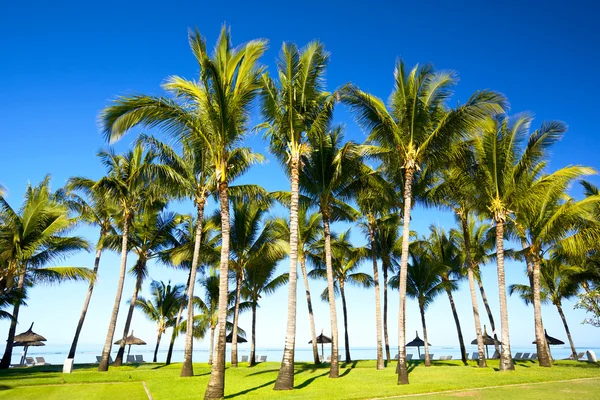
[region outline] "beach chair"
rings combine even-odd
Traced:
[[[100,363],[102,357],[100,356],[96,356],[96,363]]]
[[[420,356],[420,360],[425,360],[425,354],[423,354]],[[430,354],[429,357],[430,360],[433,360],[434,354]]]
[[[522,359],[522,354],[523,354],[522,352],[518,352],[514,357],[515,360],[518,360]]]
[[[326,358],[326,362],[331,362],[331,355],[327,355]]]
[[[143,363],[145,362],[143,358],[143,355],[136,355],[135,357],[135,361],[138,363]]]
[[[34,361],[33,357],[26,357],[25,360],[26,364],[29,365],[35,365],[35,361]]]
[[[413,356],[413,354],[407,354],[406,356],[406,360],[408,361],[412,360]]]
[[[578,360],[582,360],[583,356],[584,358],[585,352],[581,352],[577,354]]]
[[[341,361],[342,359],[342,355],[338,355],[338,361]]]
[[[266,355],[264,356],[260,356],[259,362],[265,362],[267,361],[267,357]]]
[[[538,356],[537,358],[537,353],[532,353],[530,357],[530,360],[537,360]]]
[[[451,355],[447,356],[446,355],[446,360],[452,360],[453,358],[453,356]]]
[[[529,359],[530,355],[530,353],[525,353],[522,355],[522,359],[525,360]]]
[[[473,352],[472,354],[472,358],[470,359],[475,360],[479,360],[479,356],[477,352]]]
[[[399,359],[399,355],[397,352],[393,358],[397,360]]]
[[[440,356],[439,360],[446,360],[447,358],[446,357],[448,356]]]
[[[45,361],[44,357],[36,357],[35,361],[36,359],[35,365],[51,365]]]
[[[241,362],[248,362],[249,358],[248,356],[242,356],[241,358]]]
[[[113,364],[114,360],[113,362],[112,356],[109,356],[109,364]]]
[[[125,362],[130,363],[135,363],[135,356],[131,355],[128,355],[127,357],[127,361]]]
[[[499,359],[500,357],[500,353],[496,350],[492,356],[491,359]]]

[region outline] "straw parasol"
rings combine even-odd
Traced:
[[[332,340],[328,337],[323,334],[323,329],[320,335],[316,337],[316,343],[321,344],[322,350],[321,358],[324,359],[324,346],[322,346],[326,343],[332,343]],[[308,344],[312,344],[312,340],[311,339],[308,343]]]
[[[546,330],[545,328],[544,332],[546,340],[549,346],[552,345],[564,345],[564,342],[560,340],[555,338],[548,335]],[[533,344],[537,344],[536,340],[535,340],[531,343]],[[550,349],[548,346],[548,350],[550,353]]]
[[[31,343],[33,343],[46,341],[46,338],[32,331],[32,328],[34,324],[32,321],[30,328],[26,331],[14,337],[14,341],[13,346],[24,346],[24,352],[20,363],[22,364],[24,363],[27,352],[29,346],[37,346]],[[43,343],[40,345],[44,345]]]
[[[416,336],[414,340],[406,344],[406,347],[417,347],[418,349],[418,353],[420,359],[420,347],[423,346],[424,346],[425,342],[418,336],[418,332],[416,330]],[[428,347],[432,345],[428,343]]]
[[[226,336],[226,343],[232,343],[233,335],[233,331]],[[246,343],[247,341],[248,340],[238,334],[237,337],[237,342],[240,343]]]
[[[483,342],[486,348],[486,358],[490,359],[489,358],[489,354],[488,347],[490,345],[501,345],[501,342],[492,337],[488,335],[486,330],[486,326],[484,324],[484,331],[482,336]],[[473,345],[477,345],[477,338],[476,338],[470,343]]]
[[[130,350],[132,345],[146,345],[146,342],[134,336],[133,333],[133,329],[130,335],[126,337],[125,341],[125,345],[128,346],[127,358],[129,358]],[[116,345],[121,345],[123,341],[123,339],[121,339],[113,343]]]

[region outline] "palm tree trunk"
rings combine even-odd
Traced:
[[[332,264],[331,243],[331,236],[329,215],[321,210],[324,228],[325,250],[326,266],[328,298],[330,312],[332,340],[332,355],[329,378],[339,378],[339,373],[338,351],[339,345],[338,337],[337,314],[335,302],[334,281]]]
[[[122,236],[122,246],[120,272],[116,295],[106,338],[102,354],[101,360],[98,367],[98,371],[104,372],[108,371],[110,353],[112,346],[121,299],[126,272],[126,268],[128,249],[128,235],[130,220],[129,213],[124,211],[123,216],[124,222]]]
[[[500,371],[514,370],[514,364],[512,358],[510,347],[510,340],[508,322],[508,315],[506,295],[505,275],[504,266],[504,221],[499,218],[496,221],[496,238],[497,260],[497,267],[499,294],[499,299],[501,322],[501,341],[502,345],[501,358],[499,368]]]
[[[562,321],[569,341],[572,352],[572,355],[574,360],[578,360],[576,348],[572,339],[572,338],[567,322],[566,318],[563,312],[562,307],[560,302],[559,301],[556,305],[557,309]]]
[[[496,328],[492,312],[488,302],[484,287],[483,285],[481,275],[477,280],[482,299],[487,313],[490,324],[493,334],[494,339],[497,341],[494,346],[499,355],[501,350],[497,342],[499,342],[498,337],[496,332]]]
[[[237,334],[238,330],[239,310],[240,301],[241,293],[241,283],[243,279],[243,271],[236,272],[236,287],[235,294],[236,292],[235,303],[233,320],[232,335],[231,358],[231,366],[236,369],[238,365],[237,350]]]
[[[249,362],[249,366],[254,366],[256,362],[255,357],[256,329],[255,331],[256,325],[256,301],[252,301],[252,325],[251,329],[252,331],[251,336],[252,334],[251,343],[251,348]]]
[[[209,347],[209,355],[208,364],[211,365],[212,365],[213,361],[214,347],[215,327],[211,327],[211,331]]]
[[[375,296],[376,333],[377,347],[377,362],[376,369],[380,370],[385,368],[384,367],[382,344],[382,328],[381,305],[378,268],[377,265],[377,255],[375,241],[375,229],[373,224],[369,223],[369,234],[372,253],[373,272]]]
[[[159,348],[160,343],[162,335],[162,331],[159,331],[157,338],[157,341],[155,349],[153,358],[153,362],[156,363],[157,361],[157,355]]]
[[[228,194],[228,182],[224,181],[219,184],[219,189],[222,239],[221,250],[219,285],[218,320],[218,334],[216,352],[213,362],[209,381],[205,395],[205,400],[214,399],[222,399],[224,396],[225,374],[226,329],[226,325],[228,300],[228,279],[229,263],[230,241],[230,218]]]
[[[385,261],[382,260],[383,278],[383,301],[384,299],[383,308],[383,330],[385,346],[386,355],[386,359],[388,364],[390,363],[391,357],[389,342],[388,329],[388,267]]]
[[[181,321],[181,317],[187,300],[186,296],[182,296],[179,309],[177,315],[170,341],[165,365],[170,365],[174,346],[174,342],[178,335],[178,328]],[[191,270],[190,269],[184,293],[187,293],[189,289]]]
[[[101,255],[102,253],[101,242],[105,234],[104,230],[101,229],[100,238],[96,247],[96,255],[94,263],[93,276],[93,280],[89,284],[88,289],[81,314],[78,323],[71,347],[70,348],[67,359],[74,359],[79,338],[86,316],[89,305],[92,295],[99,266]]]
[[[197,219],[195,236],[194,251],[189,277],[187,297],[187,320],[184,353],[184,359],[180,376],[183,377],[193,376],[193,367],[192,363],[193,351],[193,331],[194,309],[193,301],[194,297],[194,290],[196,279],[196,274],[198,266],[200,249],[202,241],[203,216],[206,199],[203,194],[196,202],[197,208]]]
[[[425,356],[424,365],[427,367],[431,366],[431,363],[429,355],[429,348],[427,331],[426,324],[424,306],[419,301],[419,307],[422,325],[423,331],[423,335]]]
[[[399,315],[398,319],[399,323],[398,338],[398,384],[409,384],[406,360],[406,297],[407,275],[408,256],[410,229],[410,218],[412,202],[412,183],[414,172],[414,167],[407,167],[405,173],[404,201],[403,220],[402,252],[401,257],[399,287]]]
[[[461,351],[461,358],[464,365],[467,365],[467,355],[464,341],[458,315],[451,291],[448,287],[446,290],[451,307],[454,319],[456,325],[458,338]]]
[[[274,390],[292,390],[294,386],[294,366],[296,323],[297,272],[298,252],[298,212],[299,190],[299,151],[292,151],[290,163],[291,185],[290,218],[290,265],[288,285],[288,303],[287,324],[284,351],[281,366],[274,386]]]
[[[345,351],[346,363],[351,363],[350,347],[349,342],[348,322],[347,307],[344,286],[344,281],[339,281],[340,288],[340,292],[342,301],[343,315],[344,319],[345,337]]]
[[[136,282],[133,293],[130,303],[126,320],[124,328],[122,341],[113,364],[113,366],[121,366],[123,363],[124,353],[126,345],[125,343],[128,335],[131,324],[134,309],[138,294],[142,284],[143,276],[140,270],[137,275]],[[145,261],[138,259],[137,264],[139,265],[135,268],[145,269]]]
[[[544,329],[541,314],[540,283],[540,261],[536,254],[532,259],[533,264],[532,277],[533,306],[534,310],[535,333],[536,339],[536,346],[538,354],[539,365],[543,367],[551,367],[551,364],[547,347]]]
[[[467,221],[468,215],[464,210],[462,215],[460,213],[461,224],[463,233],[463,237],[465,249],[465,264],[467,268],[467,272],[471,297],[476,334],[478,351],[478,364],[480,368],[484,368],[487,366],[485,357],[484,344],[482,334],[477,300],[474,280],[473,264],[471,258],[471,241],[468,220]]]
[[[13,308],[12,317],[8,334],[7,341],[4,354],[0,363],[0,369],[8,369],[10,366],[15,335],[21,301],[17,299]],[[22,273],[19,276],[17,287],[18,292],[22,292],[24,287],[25,277],[25,266]]]
[[[300,261],[301,269],[304,283],[309,315],[309,324],[311,333],[311,337],[314,363],[317,364],[321,363],[318,350],[318,345],[316,342],[316,336],[314,318],[311,298],[307,273],[306,268],[306,262],[303,256]]]

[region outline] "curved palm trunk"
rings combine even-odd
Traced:
[[[384,367],[382,344],[382,328],[381,305],[378,268],[377,265],[377,259],[374,229],[373,224],[369,223],[369,231],[370,243],[372,251],[373,275],[374,280],[375,300],[376,331],[377,349],[377,362],[376,369],[380,370],[385,368]]]
[[[425,356],[424,365],[427,367],[431,366],[431,363],[429,353],[429,348],[427,330],[426,326],[425,313],[424,307],[420,301],[419,303],[419,307],[422,325],[423,331],[423,335]]]
[[[232,335],[231,358],[231,366],[236,369],[238,365],[237,348],[237,337],[238,329],[239,313],[239,309],[241,293],[241,283],[243,279],[243,271],[239,271],[241,272],[236,273],[236,292],[234,313],[233,322]]]
[[[399,316],[398,321],[399,325],[398,338],[398,384],[409,384],[406,360],[406,323],[405,319],[406,313],[406,297],[407,275],[408,256],[409,244],[410,226],[409,228],[412,200],[412,183],[414,172],[414,168],[408,167],[405,172],[404,202],[403,219],[403,228],[401,261],[400,268],[399,291]]]
[[[318,350],[318,345],[316,341],[316,336],[314,318],[311,298],[307,273],[306,268],[306,262],[303,256],[300,261],[301,269],[304,283],[309,315],[309,325],[311,333],[311,337],[313,354],[314,363],[317,364],[321,363]]]
[[[153,361],[155,364],[157,361],[157,355],[159,348],[160,343],[162,336],[162,331],[159,330],[158,336],[157,337],[157,341],[154,352]]]
[[[174,346],[174,342],[178,335],[178,328],[181,321],[181,317],[187,300],[186,296],[182,296],[175,323],[171,337],[168,350],[166,361],[165,365],[170,365]],[[187,293],[189,289],[191,270],[190,268],[190,274],[189,272],[186,287],[184,293]]]
[[[481,276],[477,280],[482,299],[487,313],[490,324],[493,334],[494,340],[499,341],[496,331],[496,327],[491,309],[489,305],[483,284]],[[494,343],[495,349],[499,355],[501,350],[499,345],[496,343]]]
[[[209,355],[208,364],[211,365],[212,365],[213,361],[214,347],[215,327],[211,327],[211,331],[209,347]]]
[[[122,235],[122,246],[120,272],[116,295],[106,338],[102,354],[101,360],[98,367],[98,371],[104,372],[108,371],[110,352],[112,345],[121,299],[126,272],[126,268],[128,249],[127,250],[128,242],[128,235],[130,220],[128,213],[124,211],[124,223]]]
[[[189,280],[187,296],[187,320],[184,353],[184,359],[180,376],[182,377],[193,376],[193,368],[192,364],[193,350],[193,331],[194,309],[193,301],[194,297],[194,290],[196,279],[196,274],[199,261],[199,256],[202,239],[203,218],[204,208],[206,200],[204,196],[201,196],[197,201],[197,223],[195,237],[194,252],[189,276]]]
[[[483,339],[482,334],[477,300],[474,279],[473,264],[471,258],[471,247],[469,227],[466,214],[459,215],[460,216],[465,248],[465,264],[467,268],[467,272],[469,284],[476,333],[478,352],[478,364],[480,368],[484,368],[487,366],[485,356]]]
[[[228,182],[220,182],[219,187],[220,207],[222,240],[220,265],[219,288],[218,317],[218,334],[216,352],[212,365],[211,373],[204,399],[222,399],[224,396],[226,338],[226,326],[228,298],[228,279],[229,263],[230,241],[230,219],[228,193]]]
[[[89,305],[92,295],[99,266],[102,250],[100,243],[105,234],[104,231],[101,231],[99,241],[97,246],[96,255],[94,263],[93,274],[93,280],[89,284],[86,296],[81,314],[76,329],[72,344],[69,351],[67,359],[74,359],[79,338],[86,316]]]
[[[122,341],[120,345],[113,366],[120,366],[123,364],[124,352],[126,347],[125,343],[131,324],[134,309],[138,294],[142,284],[142,274],[138,273],[132,297],[130,303],[124,329]],[[145,261],[141,260],[138,260],[138,264],[143,264],[138,266],[141,269],[145,269]]]
[[[298,211],[299,189],[299,151],[292,151],[290,163],[291,185],[290,218],[290,265],[288,285],[288,303],[287,324],[284,351],[281,366],[274,386],[274,390],[291,390],[294,386],[294,367],[296,324],[297,271],[298,253]]]
[[[533,305],[534,311],[535,332],[536,340],[536,346],[538,354],[539,365],[543,367],[550,367],[551,365],[548,348],[546,341],[541,314],[540,283],[540,259],[536,256],[531,260],[533,261],[532,278]]]
[[[464,365],[467,365],[467,355],[461,328],[459,319],[455,304],[453,298],[451,290],[447,287],[446,290],[450,304],[454,319],[457,330],[458,339],[461,351],[461,358]]]
[[[496,223],[496,238],[497,260],[497,267],[499,294],[499,299],[501,322],[501,341],[502,345],[499,369],[501,371],[514,370],[514,364],[511,356],[507,306],[504,264],[504,232],[503,220],[497,218]]]
[[[567,323],[566,318],[563,312],[562,307],[560,302],[557,303],[559,304],[555,304],[562,321],[569,341],[572,353],[573,358],[574,360],[578,360],[576,348],[572,339],[572,337]]]
[[[340,287],[340,292],[342,301],[343,315],[344,319],[345,337],[345,351],[346,363],[351,363],[351,359],[349,341],[348,322],[347,307],[345,295],[344,282],[340,281],[339,283]]]
[[[252,329],[251,336],[251,348],[249,362],[249,366],[253,366],[256,364],[255,355],[255,348],[256,330],[255,332],[256,324],[256,301],[252,301],[252,324],[251,331]]]
[[[388,329],[388,268],[385,262],[386,261],[382,261],[383,277],[383,313],[383,330],[385,346],[386,358],[388,364],[390,363],[391,357],[389,342]]]
[[[0,363],[0,369],[8,369],[10,366],[12,356],[12,352],[14,344],[14,340],[18,318],[21,301],[17,300],[14,305],[13,310],[11,322],[8,333],[7,341],[4,354]],[[17,289],[22,292],[25,280],[25,267],[23,271],[20,275],[18,280]]]
[[[332,378],[339,378],[339,364],[338,360],[339,344],[338,337],[337,314],[335,302],[334,280],[332,264],[331,243],[331,236],[329,216],[321,210],[322,214],[324,230],[326,266],[328,298],[330,312],[332,340],[332,353],[329,377]]]

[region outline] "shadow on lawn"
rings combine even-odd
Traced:
[[[12,389],[12,387],[7,385],[0,385],[0,391],[2,391]]]
[[[271,380],[271,381],[265,383],[261,385],[251,388],[232,394],[225,396],[226,400],[227,399],[245,395],[251,392],[267,386],[269,386],[275,383],[276,382],[275,380]]]

